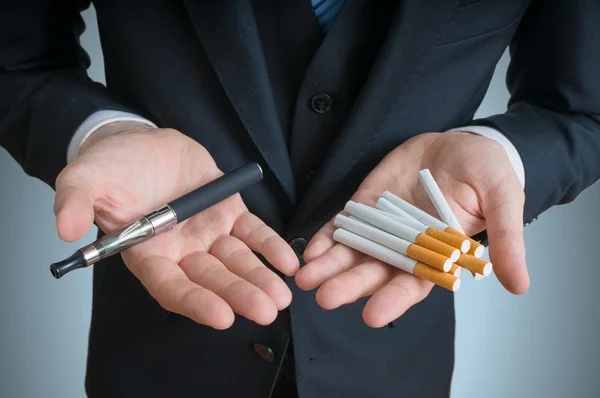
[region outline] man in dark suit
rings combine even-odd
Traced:
[[[188,221],[172,232],[95,266],[93,304],[86,386],[89,397],[403,397],[448,397],[454,361],[454,311],[452,294],[332,242],[332,218],[351,199],[371,204],[385,189],[433,212],[416,179],[418,169],[430,168],[467,232],[487,241],[497,277],[510,293],[521,294],[529,288],[522,227],[553,205],[570,202],[600,177],[600,56],[598,52],[600,5],[596,0],[553,0],[311,1],[94,1],[105,62],[106,87],[87,79],[88,58],[77,40],[84,29],[80,14],[89,1],[38,1],[3,4],[0,14],[0,142],[29,174],[56,188],[57,231],[62,239],[75,242],[95,223],[106,232],[250,160],[264,165],[265,180]],[[486,91],[496,64],[509,44],[512,57],[507,79],[512,98],[506,113],[479,120],[471,120]]]

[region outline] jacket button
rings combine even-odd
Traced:
[[[316,170],[311,169],[305,174],[305,178],[306,182],[311,182],[314,178],[316,174]]]
[[[254,350],[259,356],[259,357],[267,362],[272,362],[274,358],[274,354],[271,348],[265,344],[261,343],[255,343],[254,346]]]
[[[299,258],[301,258],[302,257],[307,245],[307,241],[303,238],[294,238],[289,241],[289,243],[291,247]]]
[[[312,109],[316,112],[320,114],[324,114],[328,112],[332,109],[333,101],[332,97],[326,94],[320,94],[316,95],[312,97],[311,103]]]

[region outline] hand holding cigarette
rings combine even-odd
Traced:
[[[297,286],[306,290],[318,288],[317,300],[324,309],[332,309],[372,295],[363,312],[364,321],[372,327],[380,327],[396,319],[412,306],[424,299],[435,285],[454,291],[461,286],[455,272],[459,268],[481,277],[488,276],[492,269],[505,288],[515,294],[523,294],[529,287],[523,236],[523,218],[524,194],[504,149],[494,141],[477,135],[453,132],[421,134],[402,144],[384,158],[363,182],[342,211],[318,232],[309,244],[304,254],[306,264],[296,275]],[[486,229],[488,234],[490,262],[480,259],[483,248],[468,238]],[[436,187],[443,193],[444,203],[436,205],[431,199],[436,193],[425,189],[427,177],[435,177]]]

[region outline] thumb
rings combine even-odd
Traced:
[[[59,237],[63,240],[69,242],[73,242],[83,237],[88,233],[92,226],[94,221],[94,206],[95,196],[93,188],[86,179],[68,172],[57,179],[54,212],[56,216],[56,226]]]
[[[496,184],[482,200],[482,209],[486,224],[487,233],[489,241],[489,251],[490,259],[494,266],[495,273],[502,285],[513,294],[524,294],[529,288],[529,278],[527,269],[523,229],[524,193],[517,178],[505,178]]]

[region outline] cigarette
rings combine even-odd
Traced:
[[[372,207],[351,201],[348,201],[344,209],[352,216],[400,238],[428,249],[443,255],[449,258],[456,258],[455,254],[456,248],[438,240],[424,233],[427,227],[423,227],[420,231],[409,227]]]
[[[423,187],[434,206],[441,220],[450,227],[458,231],[464,235],[464,231],[451,209],[442,192],[432,175],[429,169],[424,169],[419,172],[419,179]]]
[[[468,254],[461,254],[460,258],[457,260],[456,264],[472,272],[483,275],[484,277],[487,276],[491,273],[493,268],[492,263],[486,261]]]
[[[462,274],[463,268],[458,265],[459,264],[454,263],[452,266],[451,270],[449,272],[450,274],[460,278]],[[474,274],[477,275],[479,274]]]
[[[470,254],[477,258],[481,258],[483,255],[485,251],[485,249],[484,245],[483,245],[464,234],[457,230],[451,227],[450,227],[444,231],[457,236],[466,237],[470,242],[471,246],[468,252]]]
[[[380,197],[376,204],[376,208],[377,208],[388,213],[390,213],[406,219],[410,219],[421,224],[426,225],[421,222],[408,213],[391,203],[390,201],[383,197]]]
[[[333,235],[334,240],[342,244],[404,271],[431,282],[448,290],[455,292],[460,288],[461,280],[455,276],[431,267],[409,257],[346,230],[342,229],[337,229]]]
[[[427,226],[423,224],[417,220],[411,217],[407,217],[392,213],[386,211],[375,207],[374,210],[408,226],[413,229],[418,230],[422,230],[427,229]]]
[[[386,190],[381,197],[388,200],[392,204],[410,215],[426,226],[428,226],[432,229],[432,233],[427,234],[431,236],[460,249],[462,253],[467,253],[471,247],[471,243],[468,237],[454,235],[445,231],[451,227],[427,213],[390,192]],[[453,239],[453,238],[460,238],[459,242]]]
[[[444,230],[449,227],[448,225],[415,206],[397,196],[389,191],[385,191],[381,196],[383,198],[387,200],[392,204],[410,215],[425,225],[433,227],[443,231]]]
[[[409,226],[404,221],[399,221],[377,209],[358,202],[348,201],[344,210],[359,219],[404,239],[415,243],[416,236],[420,233],[427,235],[460,250],[465,254],[468,250],[470,245],[467,239],[464,239],[436,229],[432,227],[418,225],[414,224],[413,227]],[[392,231],[385,228],[392,228]]]
[[[412,218],[408,219],[391,213],[386,212],[380,209],[374,209],[382,214],[395,220],[402,224],[407,226],[415,230],[420,231],[426,231],[428,228],[418,221]],[[439,253],[451,259],[452,262],[456,262],[462,252],[457,248],[446,244],[444,244],[452,249],[447,250],[436,248],[434,251]]]
[[[469,239],[471,245],[469,253],[478,258],[482,257],[485,250],[484,246],[467,236],[461,226],[456,217],[452,211],[439,186],[433,177],[429,169],[422,169],[419,174],[419,179],[423,187],[434,206],[442,222],[448,225],[450,227],[443,230],[446,232]]]
[[[388,248],[444,272],[448,272],[452,269],[453,262],[451,259],[442,255],[395,236],[368,224],[364,223],[359,220],[350,218],[340,214],[334,219],[334,226],[345,230]]]

